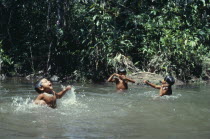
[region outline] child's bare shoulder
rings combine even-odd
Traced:
[[[42,93],[40,94],[39,94],[37,98],[40,99],[45,99],[43,100],[48,99],[54,96],[51,94],[46,93]]]
[[[44,96],[49,97],[53,97],[53,94],[45,93],[43,93]]]

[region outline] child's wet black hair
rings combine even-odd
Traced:
[[[41,86],[41,80],[44,78],[40,79],[35,83],[35,87],[34,88],[39,94],[43,92],[43,91],[39,89]]]
[[[170,76],[166,76],[164,79],[169,85],[173,85],[175,82],[175,81],[174,77]]]
[[[118,74],[121,73],[122,73],[126,74],[126,70],[123,68],[118,68]]]

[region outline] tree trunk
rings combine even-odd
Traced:
[[[58,15],[57,23],[58,29],[61,29],[63,27],[64,23],[63,14],[64,16],[64,7],[63,6],[64,0],[57,0],[57,17]]]

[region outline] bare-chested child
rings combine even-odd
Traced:
[[[153,84],[148,81],[145,80],[144,83],[147,83],[145,84],[149,85],[154,88],[159,89],[160,89],[159,94],[160,96],[167,95],[171,95],[172,93],[172,86],[175,82],[175,79],[171,76],[167,76],[163,79],[165,80],[160,81],[161,85],[157,85]]]
[[[52,83],[48,80],[45,78],[42,79],[36,82],[35,87],[35,89],[39,94],[35,100],[34,103],[37,104],[43,105],[47,105],[52,108],[56,108],[56,100],[62,98],[62,97],[67,91],[71,89],[71,86],[68,86],[63,90],[58,93],[56,93],[53,89]]]
[[[115,82],[116,84],[116,89],[119,90],[124,90],[128,89],[128,82],[136,83],[135,82],[135,81],[131,79],[126,77],[126,70],[124,68],[120,68],[119,70],[118,68],[118,73],[115,73],[110,76],[108,80],[108,82]]]

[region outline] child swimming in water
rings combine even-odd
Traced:
[[[118,90],[124,90],[128,89],[128,82],[136,83],[135,82],[135,81],[131,79],[126,77],[126,70],[123,68],[119,68],[118,71],[118,73],[115,73],[110,76],[107,81],[110,82],[115,82],[116,84],[117,91]]]
[[[172,87],[171,86],[175,83],[175,79],[171,76],[167,76],[164,78],[165,79],[159,82],[163,85],[157,85],[150,83],[150,82],[145,80],[144,83],[147,83],[145,84],[149,85],[154,88],[159,89],[160,89],[159,94],[160,96],[167,95],[171,95],[172,93]]]
[[[35,87],[35,89],[39,94],[35,100],[34,103],[36,104],[43,105],[47,105],[52,108],[56,108],[56,100],[62,98],[62,97],[67,91],[71,89],[71,86],[68,86],[63,90],[58,93],[56,93],[53,89],[52,83],[48,80],[45,78],[42,79],[36,82]]]

